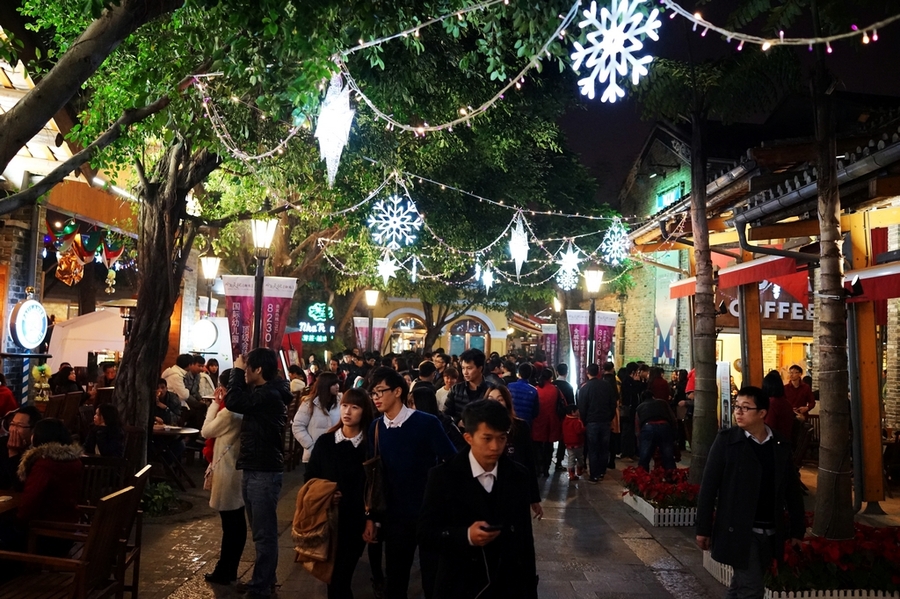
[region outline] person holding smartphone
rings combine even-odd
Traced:
[[[466,405],[462,416],[468,449],[430,471],[423,506],[419,520],[419,540],[422,547],[438,553],[439,557],[432,599],[500,599],[510,597],[521,599],[536,599],[538,582],[529,498],[534,474],[506,456],[505,451],[511,420],[507,410],[499,401],[477,400]]]

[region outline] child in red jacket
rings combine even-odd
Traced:
[[[569,481],[578,480],[582,474],[584,469],[584,460],[583,451],[585,439],[585,427],[579,416],[578,408],[575,404],[566,405],[566,416],[562,421],[563,442],[566,448],[566,456],[568,467]]]

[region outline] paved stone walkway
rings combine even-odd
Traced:
[[[602,484],[590,485],[583,481],[570,484],[563,472],[542,480],[545,518],[535,524],[535,539],[540,579],[539,592],[540,599],[614,599],[659,599],[663,598],[704,599],[720,596],[723,589],[702,569],[700,552],[693,546],[693,531],[686,529],[654,529],[621,501],[622,488],[617,473],[610,473]],[[206,584],[201,574],[211,571],[217,558],[220,529],[218,515],[207,506],[207,493],[201,490],[192,490],[179,496],[193,504],[193,508],[181,516],[146,519],[144,530],[144,557],[141,576],[141,599],[185,599],[206,598],[235,599],[239,597],[234,588]],[[326,598],[325,587],[294,563],[290,527],[296,493],[302,483],[302,468],[286,474],[283,496],[279,504],[280,552],[278,597]],[[354,576],[354,590],[358,599],[372,597],[368,559],[365,552]],[[252,567],[253,551],[249,538],[240,574],[246,580]],[[422,598],[418,568],[414,567],[410,589],[410,598]],[[202,473],[197,469],[195,478],[199,481]]]

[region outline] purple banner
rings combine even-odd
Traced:
[[[230,339],[234,358],[246,354],[251,350],[253,327],[255,276],[222,275],[226,299],[226,312],[229,325]],[[280,349],[296,284],[296,278],[280,277],[265,277],[263,289],[260,344],[274,350]]]
[[[368,346],[368,331],[369,321],[367,317],[354,317],[354,327],[357,346],[362,350],[366,350]],[[388,318],[373,318],[372,328],[373,334],[373,350],[380,352],[383,344],[387,328],[388,322]]]
[[[586,310],[566,310],[568,319],[573,352],[580,368],[585,368],[588,363],[587,356],[588,352],[590,311]],[[595,342],[595,354],[591,359],[591,363],[603,364],[607,359],[608,352],[612,346],[618,314],[614,312],[595,311],[595,317],[594,338]]]
[[[260,336],[260,342],[261,346],[280,351],[295,288],[297,279],[289,277],[265,277],[264,281],[262,313],[262,332]]]
[[[554,365],[561,361],[558,355],[558,328],[556,324],[542,324],[542,348],[547,358],[549,364]]]

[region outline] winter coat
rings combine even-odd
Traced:
[[[101,456],[114,457],[124,457],[126,442],[125,433],[123,429],[119,428],[113,431],[107,426],[92,426],[85,440],[84,447],[85,454],[92,455],[98,452]]]
[[[577,403],[582,421],[586,425],[593,423],[610,423],[615,415],[617,406],[618,396],[614,385],[601,378],[592,378],[580,387],[577,394]]]
[[[292,524],[292,536],[297,554],[296,561],[302,562],[304,567],[315,577],[330,584],[333,570],[337,544],[338,511],[332,504],[332,498],[338,490],[338,483],[316,478],[310,480],[300,488],[296,499],[295,512]]]
[[[241,447],[240,440],[241,427],[243,419],[241,415],[230,411],[226,408],[220,408],[218,403],[212,402],[207,411],[201,434],[205,439],[216,439],[213,449],[212,461],[213,471],[210,507],[219,511],[232,511],[244,506],[242,494],[242,473],[235,468]]]
[[[292,431],[293,435],[304,449],[302,460],[305,464],[309,461],[311,453],[317,439],[329,429],[340,421],[340,403],[336,402],[334,407],[327,413],[323,411],[318,397],[312,399],[312,411],[308,401],[304,401],[297,410],[292,423]]]
[[[29,449],[23,454],[18,467],[17,476],[24,484],[18,515],[19,520],[26,522],[33,520],[44,520],[60,522],[77,522],[79,517],[77,507],[82,482],[83,466],[79,458],[83,453],[83,448],[78,444],[63,445],[56,443],[49,443]]]
[[[256,387],[251,391],[247,386],[242,369],[234,367],[225,401],[225,407],[231,411],[243,415],[241,427],[240,452],[235,468],[243,470],[269,472],[282,472],[284,467],[284,429],[286,425],[286,408],[292,399],[287,381],[276,378]]]
[[[201,372],[199,375],[199,393],[201,397],[212,397],[215,392],[215,386],[209,374],[205,372]]]
[[[557,413],[557,403],[562,394],[554,384],[546,383],[541,387],[537,387],[539,410],[531,425],[532,439],[537,442],[558,442],[562,437],[562,431],[560,419]]]
[[[562,432],[564,445],[568,448],[578,448],[584,446],[585,438],[585,427],[577,413],[575,416],[566,416],[562,422]]]
[[[762,477],[762,467],[750,444],[754,440],[748,439],[741,428],[733,427],[719,432],[709,452],[698,497],[696,535],[712,537],[712,556],[716,561],[746,570],[748,563],[748,553],[746,549],[750,544]],[[775,432],[773,438],[767,442],[775,444],[774,451],[775,460],[774,485],[777,533],[773,547],[780,547],[789,534],[791,538],[802,538],[805,533],[804,507],[797,469],[793,466],[790,443]],[[786,507],[790,517],[790,530],[785,530],[783,514]]]
[[[175,394],[182,402],[186,401],[190,395],[190,390],[185,383],[185,378],[188,372],[174,364],[162,372],[162,377],[166,382],[168,391]]]

